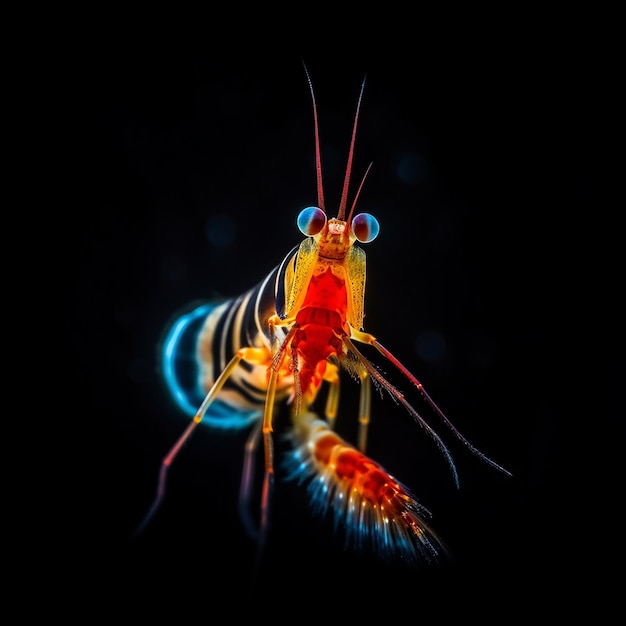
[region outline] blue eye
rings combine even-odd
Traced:
[[[351,226],[352,232],[357,240],[362,243],[368,243],[377,237],[380,229],[379,223],[375,217],[367,213],[362,213],[355,216],[352,221]]]
[[[311,206],[306,208],[301,211],[297,219],[297,224],[300,231],[307,236],[312,236],[320,232],[324,227],[326,223],[326,214],[319,208]]]

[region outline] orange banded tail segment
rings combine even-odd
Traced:
[[[439,562],[446,553],[445,546],[425,521],[431,514],[407,489],[381,466],[349,444],[330,429],[329,424],[310,412],[296,417],[292,434],[294,451],[286,458],[284,466],[290,479],[300,483],[307,482],[313,511],[322,516],[332,511],[334,525],[339,532],[343,528],[346,546],[360,550],[373,550],[383,559],[401,559],[412,564]]]

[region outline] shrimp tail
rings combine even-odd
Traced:
[[[362,551],[372,550],[383,560],[400,559],[410,565],[437,564],[447,552],[446,547],[424,520],[432,515],[403,485],[378,464],[337,435],[326,422],[313,413],[309,412],[293,417],[293,428],[290,433],[293,449],[284,462],[287,478],[307,485],[313,511],[322,517],[332,513],[335,530],[344,534],[346,547]]]

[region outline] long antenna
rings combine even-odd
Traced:
[[[341,220],[345,220],[345,211],[347,203],[347,198],[352,165],[358,120],[362,97],[364,89],[366,77],[364,77],[359,95],[355,117],[352,134],[350,147],[347,164],[346,173],[342,195],[337,218]]]
[[[316,165],[317,177],[318,203],[319,208],[325,212],[325,207],[323,190],[321,160],[318,118],[315,96],[310,76],[307,68],[303,60],[304,69],[307,77],[312,100],[314,120],[315,138]]]

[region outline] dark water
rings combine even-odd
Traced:
[[[71,268],[73,290],[71,341],[78,395],[70,422],[81,441],[72,445],[71,476],[83,480],[70,497],[76,512],[66,529],[81,558],[75,568],[81,579],[106,570],[104,581],[89,587],[109,600],[128,598],[150,611],[162,603],[206,605],[207,617],[225,602],[233,612],[250,610],[246,588],[260,592],[268,615],[281,613],[286,598],[296,598],[302,614],[323,612],[329,597],[356,612],[378,605],[395,620],[419,619],[426,602],[445,615],[460,597],[468,614],[496,613],[494,597],[528,608],[554,595],[554,586],[576,562],[585,578],[596,574],[578,560],[613,542],[610,504],[589,474],[600,469],[607,482],[615,475],[616,436],[619,370],[611,366],[596,394],[595,410],[574,418],[589,402],[583,381],[570,378],[572,341],[592,342],[593,329],[563,330],[575,302],[577,265],[566,233],[578,214],[590,215],[602,195],[595,122],[577,99],[581,81],[592,90],[597,80],[574,59],[530,58],[506,48],[501,62],[478,52],[431,64],[409,57],[353,56],[333,65],[314,54],[305,57],[317,95],[327,207],[331,214],[339,200],[357,95],[367,73],[355,155],[352,195],[366,167],[374,161],[356,208],[374,214],[382,225],[379,237],[365,247],[368,260],[365,327],[415,373],[448,417],[477,448],[514,473],[510,479],[481,462],[453,437],[418,395],[381,357],[367,351],[448,444],[459,470],[460,490],[434,443],[390,397],[374,399],[370,455],[410,487],[433,514],[433,522],[455,557],[439,571],[414,572],[342,550],[327,524],[311,517],[303,491],[277,481],[272,528],[257,579],[250,582],[256,552],[236,513],[244,434],[198,431],[173,465],[165,504],[141,538],[131,536],[153,498],[160,461],[187,424],[167,395],[158,371],[158,342],[172,315],[191,301],[237,295],[260,280],[301,238],[294,222],[301,208],[317,203],[311,101],[299,54],[251,57],[239,62],[149,50],[120,56],[94,51],[90,63],[72,68],[82,82],[70,102],[77,214]],[[347,438],[356,436],[356,382],[345,378],[340,427]],[[579,364],[584,371],[597,367],[590,357]],[[593,300],[593,294],[579,286],[580,299]]]

